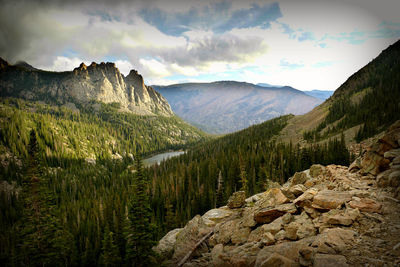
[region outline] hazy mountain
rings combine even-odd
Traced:
[[[173,113],[166,99],[152,88],[144,84],[143,78],[137,71],[133,70],[125,77],[116,67],[114,63],[105,63],[97,64],[93,62],[89,67],[83,63],[72,71],[62,72],[51,72],[36,69],[25,62],[20,62],[15,65],[11,65],[0,58],[0,96],[5,97],[11,96],[31,100],[41,100],[49,103],[64,104],[69,102],[78,103],[86,103],[93,100],[108,103],[118,102],[120,105],[121,110],[128,111],[137,114],[147,115],[158,114],[172,117]]]
[[[257,83],[256,85],[263,87],[267,87],[271,88],[269,87],[280,88],[284,86],[277,85],[273,85],[266,83]]]
[[[309,96],[300,91],[288,86],[278,88],[274,87],[267,88],[244,82],[226,81],[220,81],[209,83],[193,83],[177,84],[166,86],[154,86],[168,101],[176,114],[191,123],[210,133],[224,133],[233,132],[278,116],[284,114],[303,114],[309,111],[314,107],[322,102],[322,100]]]
[[[316,90],[313,90],[309,91],[302,91],[308,95],[324,100],[328,99],[334,92],[335,91],[330,91]]]
[[[305,93],[310,96],[318,98],[322,100],[325,100],[329,98],[334,92],[334,91],[313,90],[308,90],[310,91],[302,91]],[[275,85],[273,85],[266,83],[257,83],[258,87],[259,86],[270,88],[280,88],[284,86]]]

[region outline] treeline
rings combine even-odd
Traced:
[[[186,146],[209,138],[201,131],[189,125],[177,117],[149,116],[141,116],[128,113],[118,112],[118,106],[111,104],[97,103],[98,110],[94,110],[95,104],[80,107],[80,113],[67,108],[29,102],[18,99],[0,99],[0,117],[2,121],[0,133],[1,143],[10,148],[12,153],[17,156],[27,157],[27,135],[30,129],[36,129],[40,137],[39,142],[43,142],[47,155],[57,158],[94,158],[98,157],[109,158],[114,154],[129,153],[143,155],[149,154],[170,149],[180,149]]]
[[[44,156],[36,139],[36,134],[32,129],[28,149],[28,156],[25,167],[20,167],[19,171],[23,173],[21,182],[18,187],[12,182],[2,181],[3,190],[0,190],[0,206],[1,210],[0,225],[0,261],[3,266],[147,266],[156,264],[156,259],[151,250],[156,240],[156,228],[152,221],[153,216],[150,209],[148,179],[144,174],[138,157],[135,165],[129,157],[121,161],[104,160],[95,165],[88,164],[81,160],[70,160],[67,168],[51,168],[45,166]]]
[[[175,227],[182,227],[190,219],[197,214],[202,214],[212,208],[226,204],[227,200],[232,193],[240,189],[245,191],[248,196],[261,192],[269,187],[272,182],[283,183],[297,171],[301,171],[316,163],[327,165],[332,163],[344,165],[348,165],[350,161],[350,154],[346,147],[343,134],[341,140],[333,139],[323,144],[307,146],[302,148],[298,145],[278,143],[273,139],[286,124],[290,116],[284,116],[244,130],[200,145],[190,150],[185,154],[161,163],[148,169],[148,175],[152,177],[152,205],[157,223],[165,232]]]
[[[303,134],[303,138],[310,142],[315,142],[337,134],[345,130],[358,125],[362,125],[353,138],[358,142],[372,136],[380,132],[385,128],[400,118],[400,107],[399,103],[400,95],[400,42],[398,42],[386,50],[377,58],[365,67],[351,77],[337,91],[329,101],[330,105],[328,114],[324,121],[319,124],[316,128]]]
[[[183,225],[196,214],[202,214],[213,207],[226,204],[228,197],[235,191],[243,188],[250,195],[266,189],[270,183],[276,181],[282,183],[295,172],[308,168],[313,163],[336,163],[345,165],[349,164],[349,155],[343,140],[332,140],[322,145],[315,145],[302,148],[298,145],[276,143],[275,138],[286,124],[290,116],[281,117],[220,138],[205,142],[187,150],[186,154],[142,171],[139,163],[134,164],[127,153],[122,159],[113,159],[101,153],[102,149],[112,154],[130,150],[118,150],[119,145],[107,143],[119,134],[85,118],[83,114],[64,113],[59,109],[43,106],[30,111],[23,101],[20,107],[4,103],[0,109],[2,118],[0,142],[2,155],[0,167],[1,182],[0,193],[0,260],[3,266],[38,265],[93,266],[118,266],[125,265],[144,266],[153,264],[156,259],[149,248],[170,229]],[[96,154],[96,163],[87,162],[84,158],[88,152]],[[105,126],[112,123],[103,121]]]

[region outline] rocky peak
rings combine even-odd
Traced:
[[[400,120],[390,127],[383,137],[370,147],[356,163],[349,167],[334,165],[324,166],[315,164],[308,170],[297,173],[282,186],[276,185],[266,191],[250,197],[243,202],[237,193],[233,195],[226,206],[208,211],[203,216],[197,215],[182,228],[173,230],[160,240],[154,250],[167,260],[163,262],[168,266],[206,266],[396,266],[400,263],[400,189]],[[370,151],[381,157],[370,161]],[[240,199],[237,205],[232,205],[234,199]]]
[[[77,102],[85,103],[95,100],[107,103],[115,102],[120,103],[121,110],[143,115],[152,115],[157,114],[167,116],[174,115],[166,99],[145,84],[143,78],[136,70],[132,70],[128,76],[124,77],[114,63],[108,62],[99,64],[92,62],[88,67],[83,63],[71,72],[63,72],[62,74],[50,73],[39,71],[33,67],[29,68],[23,67],[17,71],[29,71],[29,75],[20,75],[20,73],[8,73],[0,78],[0,87],[2,89],[2,96],[10,96],[26,98],[33,100],[42,100],[41,97],[46,95],[46,99],[57,99],[56,103],[65,103],[73,99]],[[1,69],[7,68],[8,63],[3,60],[0,63]],[[29,87],[25,86],[29,83]]]

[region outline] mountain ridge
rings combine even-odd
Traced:
[[[172,116],[173,113],[166,99],[151,87],[144,84],[143,77],[135,70],[131,70],[129,74],[125,77],[113,63],[107,62],[98,64],[94,62],[87,66],[83,63],[78,67],[71,71],[59,72],[53,72],[36,69],[25,62],[21,62],[11,66],[7,61],[0,59],[0,95],[3,97],[18,97],[30,100],[42,100],[59,104],[65,104],[69,102],[75,102],[84,104],[94,100],[106,103],[111,103],[116,102],[120,104],[121,110],[141,115],[157,115]]]
[[[154,85],[154,88],[162,94],[168,101],[176,114],[189,122],[199,126],[202,129],[211,133],[223,134],[240,130],[250,126],[284,114],[302,114],[308,111],[313,107],[322,102],[321,100],[307,95],[303,92],[288,86],[277,88],[268,88],[245,82],[229,81],[217,81],[209,83],[192,83],[176,84],[165,86],[160,86]]]

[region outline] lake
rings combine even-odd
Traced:
[[[166,152],[158,154],[155,155],[149,158],[143,159],[143,165],[147,167],[155,164],[159,164],[162,161],[168,158],[169,158],[181,155],[185,153],[184,151],[174,151],[170,152]]]

